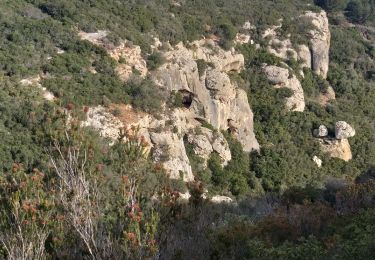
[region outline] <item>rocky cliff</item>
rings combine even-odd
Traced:
[[[243,145],[245,151],[258,150],[259,146],[253,131],[253,114],[249,105],[246,92],[235,85],[230,79],[228,72],[240,72],[244,65],[244,57],[240,54],[236,54],[234,50],[228,51],[224,51],[213,40],[202,40],[192,43],[190,49],[180,43],[174,49],[163,54],[167,62],[152,74],[153,77],[160,87],[165,89],[170,92],[174,91],[190,96],[190,101],[185,104],[188,110],[194,113],[196,117],[210,124],[215,128],[233,133]],[[205,64],[204,68],[198,68],[198,62]]]

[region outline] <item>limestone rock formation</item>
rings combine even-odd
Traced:
[[[346,138],[354,137],[356,132],[354,128],[346,122],[344,121],[337,121],[335,125],[335,137],[340,140],[343,139],[348,139]]]
[[[273,84],[275,88],[280,88],[285,87],[291,89],[294,94],[286,99],[286,104],[287,108],[291,111],[303,112],[305,107],[305,103],[303,90],[300,82],[295,75],[291,75],[288,69],[272,65],[264,66],[264,71],[267,77],[271,84]]]
[[[331,34],[329,28],[329,24],[326,12],[322,11],[318,13],[310,11],[303,14],[299,19],[305,20],[311,24],[314,27],[308,31],[308,37],[310,48],[305,44],[296,46],[291,42],[290,35],[282,39],[278,32],[282,25],[270,27],[263,32],[262,37],[269,39],[267,50],[271,53],[280,58],[286,60],[294,59],[302,61],[302,67],[311,68],[316,74],[325,78],[327,77],[329,62],[329,53]],[[297,20],[294,22],[301,22]]]
[[[120,44],[120,45],[108,50],[109,55],[114,59],[119,62],[118,66],[116,67],[116,71],[122,80],[127,81],[135,69],[141,77],[145,77],[148,71],[146,62],[143,58],[141,54],[141,50],[140,46],[134,45],[129,43],[125,41]]]
[[[162,163],[165,169],[169,175],[171,179],[178,179],[182,177],[185,182],[189,182],[194,180],[194,178],[190,164],[186,152],[183,140],[178,134],[167,131],[159,133],[151,133],[151,140],[154,145],[153,157],[156,162]]]
[[[120,129],[124,128],[124,124],[120,120],[114,116],[109,112],[102,106],[96,106],[98,107],[89,108],[86,121],[82,121],[82,126],[87,127],[91,127],[99,132],[102,137],[112,139],[112,142],[119,138]]]
[[[308,19],[310,19],[315,28],[309,31],[310,42],[311,48],[311,64],[311,68],[316,74],[326,78],[327,76],[329,64],[329,53],[331,34],[329,28],[329,23],[327,15],[325,11],[322,11],[319,13],[308,11],[302,16]]]
[[[205,165],[212,152],[217,152],[220,157],[222,161],[222,165],[225,166],[231,159],[231,154],[228,143],[222,134],[218,131],[213,131],[207,128],[203,127],[199,127],[198,129],[195,129],[187,135],[188,142],[194,145],[194,152],[198,155],[205,160]]]
[[[303,44],[304,45],[299,45],[297,49],[297,54],[299,58],[302,63],[302,67],[304,67],[311,68],[312,64],[312,59],[309,47],[308,46]]]
[[[269,52],[282,59],[287,60],[291,59],[292,58],[296,60],[298,59],[298,55],[292,44],[291,40],[290,39],[280,40],[276,38],[270,40],[269,45],[267,49]]]
[[[288,69],[279,67],[272,65],[268,66],[267,65],[264,69],[265,75],[266,73],[267,78],[270,82],[270,83],[275,85],[280,84],[284,84],[288,81],[289,77],[289,73]]]
[[[355,136],[355,132],[354,128],[344,121],[338,121],[335,125],[335,138],[328,137],[328,135],[322,136],[316,136],[321,137],[319,141],[322,151],[326,153],[331,157],[338,158],[343,160],[348,161],[352,159],[352,155],[351,148],[349,143],[348,138]],[[326,130],[321,126],[318,130],[318,134],[322,133],[326,135]]]
[[[336,140],[338,139],[332,139],[326,138],[328,139],[321,139],[319,140],[322,151],[326,153],[331,157],[337,158],[341,159],[345,161],[350,161],[352,158],[352,154],[350,145],[348,139]]]
[[[230,71],[235,71],[239,72],[244,66],[244,59],[243,55],[235,53],[234,50],[226,51],[217,46],[217,44],[211,40],[202,40],[192,43],[189,49],[182,44],[178,44],[174,49],[165,53],[164,55],[166,62],[154,72],[152,76],[155,82],[161,87],[169,91],[176,91],[182,93],[190,93],[191,98],[189,103],[185,104],[189,110],[197,117],[213,125],[214,128],[221,130],[233,130],[233,133],[243,145],[245,151],[256,150],[260,148],[253,132],[253,114],[249,105],[246,92],[231,82],[227,73]],[[198,71],[197,60],[201,60],[207,64],[205,71]]]
[[[253,41],[251,40],[251,36],[247,34],[237,33],[236,37],[234,41],[236,43],[241,45],[242,44],[252,43],[253,45]]]
[[[117,65],[116,71],[122,80],[127,81],[133,72],[133,70],[137,70],[140,76],[144,77],[148,74],[147,63],[143,58],[141,54],[141,50],[140,46],[134,45],[127,41],[122,41],[117,47],[107,40],[108,31],[100,31],[93,33],[88,33],[80,31],[78,34],[81,39],[89,41],[94,44],[103,48],[106,49],[109,55],[118,62],[118,67]]]

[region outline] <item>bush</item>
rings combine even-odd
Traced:
[[[166,101],[166,96],[161,90],[151,79],[143,79],[134,77],[127,83],[125,88],[130,97],[131,103],[135,108],[140,109],[149,113],[156,113],[160,111],[162,103]]]
[[[352,21],[358,23],[365,23],[370,17],[370,16],[375,14],[375,4],[373,1],[355,0],[349,2],[346,9],[346,16]]]
[[[148,69],[153,70],[155,70],[161,66],[165,62],[164,58],[160,52],[154,52],[154,53],[148,56],[147,59],[147,65]]]

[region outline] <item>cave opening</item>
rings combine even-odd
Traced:
[[[181,93],[182,99],[182,105],[186,108],[190,108],[192,104],[194,98],[194,94],[186,90],[179,90],[180,95]]]

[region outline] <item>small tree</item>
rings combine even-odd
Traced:
[[[15,260],[22,259],[42,259],[46,257],[45,245],[47,238],[56,222],[55,214],[55,195],[53,191],[47,184],[44,178],[44,174],[36,169],[30,174],[26,173],[21,164],[14,164],[12,172],[7,173],[0,177],[0,251],[3,250],[7,259]]]

